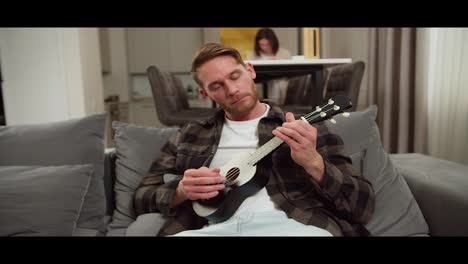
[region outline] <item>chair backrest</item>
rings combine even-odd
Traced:
[[[161,123],[167,126],[182,126],[196,119],[200,120],[212,117],[218,110],[215,108],[204,108],[190,107],[187,95],[182,83],[182,81],[173,74],[168,72],[161,72],[156,66],[151,66],[147,68],[147,76],[149,80],[158,117]]]
[[[310,74],[307,75],[289,78],[288,82],[288,86],[284,102],[284,105],[303,105],[305,101],[307,101],[308,100],[303,97],[305,97],[307,92],[307,88],[310,82],[311,76]]]
[[[340,65],[328,68],[326,71],[325,81],[323,90],[324,94],[324,99],[327,100],[335,95],[342,94],[347,96],[352,100],[353,106],[349,111],[354,111],[357,105],[360,88],[365,68],[365,64],[361,60],[353,63]]]
[[[180,102],[179,102],[176,90],[170,73],[161,72],[158,68],[154,66],[147,67],[147,74],[150,84],[156,109],[158,116],[159,120],[164,124],[171,123],[170,118],[172,113],[179,111],[184,108]]]
[[[170,74],[172,80],[172,84],[174,85],[175,92],[179,103],[183,109],[189,109],[189,103],[187,95],[187,92],[184,87],[182,82],[179,77],[178,77],[174,74]]]

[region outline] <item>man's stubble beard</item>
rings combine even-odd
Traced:
[[[256,89],[255,83],[253,81],[252,83],[251,90],[249,96],[248,94],[250,100],[249,104],[245,105],[240,108],[235,106],[231,107],[226,105],[222,106],[225,110],[227,112],[231,113],[235,115],[243,115],[248,113],[254,109],[258,100],[258,95]]]

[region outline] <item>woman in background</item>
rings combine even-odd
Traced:
[[[272,29],[268,28],[261,28],[257,33],[255,38],[254,51],[250,52],[247,56],[247,60],[262,60],[285,59],[291,59],[291,55],[289,50],[280,47],[278,39],[275,33]],[[282,78],[269,81],[267,85],[268,87],[268,99],[269,99],[280,105],[282,105],[284,101],[288,84],[287,78]],[[262,91],[260,83],[257,87],[258,91]]]

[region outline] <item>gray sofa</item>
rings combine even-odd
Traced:
[[[104,130],[106,115],[102,114],[83,118],[47,124],[20,126],[0,127],[0,236],[155,236],[165,220],[163,216],[157,213],[135,216],[132,204],[134,191],[153,160],[159,156],[159,150],[176,128],[161,129],[114,122],[116,148],[104,149]],[[354,164],[373,184],[376,195],[376,204],[374,216],[367,226],[374,236],[468,236],[468,166],[415,153],[401,154],[388,154],[383,150],[375,120],[378,108],[373,106],[364,111],[351,113],[349,118],[336,116],[337,125],[329,126],[344,138],[346,154],[352,158]],[[167,181],[177,179],[179,175],[164,175]]]

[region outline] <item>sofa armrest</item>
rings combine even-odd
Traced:
[[[468,236],[468,166],[415,153],[409,154],[392,154],[390,155],[395,165],[407,182],[427,222],[432,236]]]

